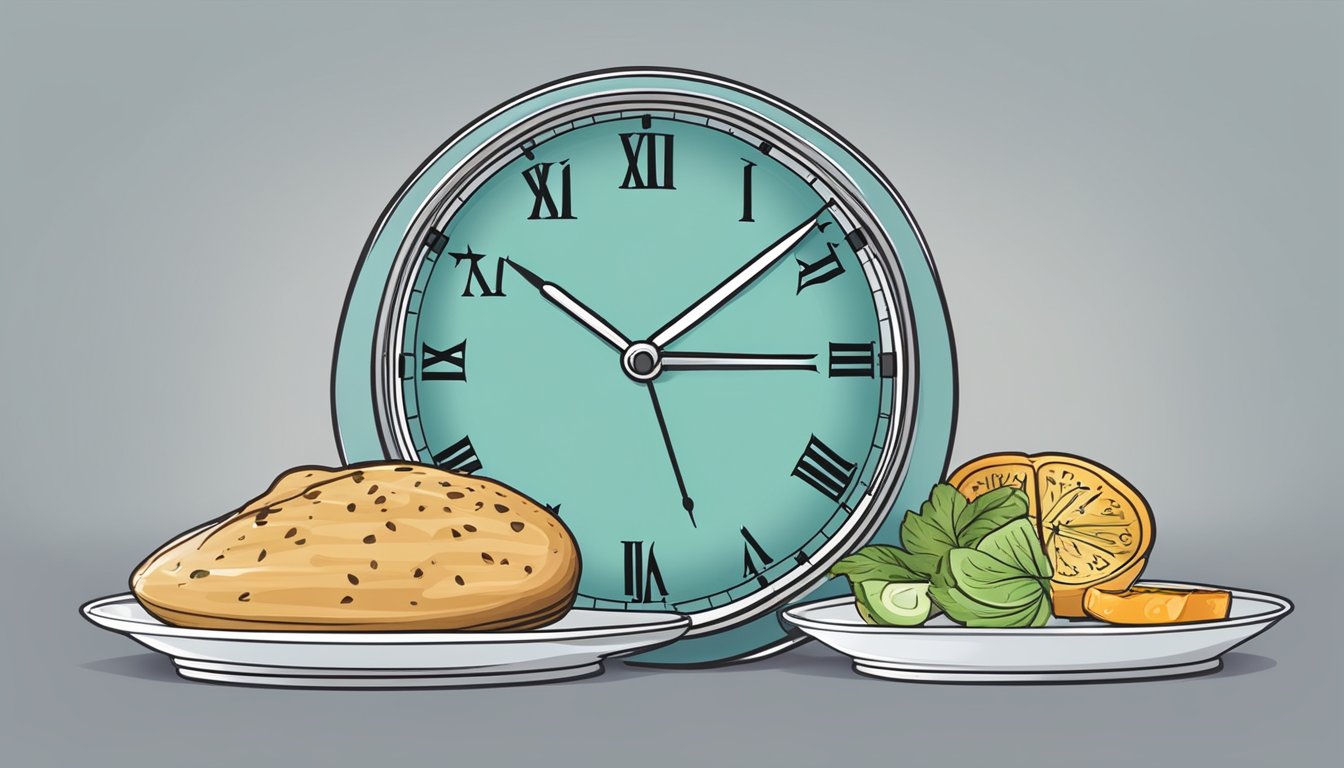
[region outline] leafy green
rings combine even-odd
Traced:
[[[1015,520],[986,535],[975,548],[963,547],[952,548],[941,560],[932,578],[930,596],[952,620],[970,627],[1032,627],[1045,625],[1051,615],[1050,566],[1044,555],[1031,522],[1025,518]]]
[[[1003,486],[969,501],[951,484],[935,484],[919,513],[907,511],[901,526],[902,546],[870,545],[834,564],[828,575],[849,577],[862,616],[871,623],[889,623],[875,618],[873,601],[885,593],[886,584],[930,584],[928,595],[953,620],[968,626],[1040,626],[1050,617],[1049,567],[1028,516],[1028,500],[1023,490]]]
[[[929,580],[937,565],[937,557],[915,556],[897,547],[882,545],[873,545],[865,547],[836,563],[828,572],[831,577],[843,575],[848,576],[853,586],[868,581],[897,582],[917,582]]]
[[[969,504],[956,487],[946,484],[938,484],[932,490],[929,500],[922,504],[920,514],[908,512],[902,522],[901,535],[903,549],[912,554],[941,558],[956,547],[975,547],[986,535],[1013,520],[1026,517],[1028,513],[1028,501],[1024,491],[1010,486],[1004,486],[979,496]]]
[[[856,604],[861,616],[869,624],[887,626],[919,626],[927,620],[932,610],[932,604],[928,593],[930,586],[928,582],[914,583],[866,581],[855,586]]]

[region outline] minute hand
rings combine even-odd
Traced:
[[[787,253],[804,238],[819,216],[823,214],[832,203],[829,202],[799,225],[764,250],[690,307],[651,336],[649,340],[654,346],[662,348],[688,331],[735,296]]]

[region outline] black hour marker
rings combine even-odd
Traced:
[[[763,141],[758,145],[758,149],[764,154],[770,154],[774,147],[772,143],[768,141]]]
[[[868,242],[866,234],[861,227],[856,229],[846,234],[845,238],[851,249],[857,252],[866,246]]]
[[[800,294],[804,288],[824,283],[837,277],[846,271],[840,262],[835,249],[838,243],[827,243],[828,254],[811,263],[805,262],[801,259],[796,258],[799,268],[797,288],[796,294]]]
[[[438,350],[422,342],[421,379],[427,381],[466,381],[465,365],[466,339],[444,350]]]
[[[544,219],[575,219],[571,206],[571,169],[566,160],[557,163],[551,162],[536,163],[524,170],[522,174],[534,196],[533,207],[527,218],[531,220]],[[551,185],[552,179],[551,175],[552,167],[560,165],[559,195],[560,201],[558,208],[554,197]],[[544,207],[546,215],[542,215]]]
[[[752,211],[752,170],[756,164],[743,158],[744,165],[743,170],[743,194],[742,217],[738,220],[741,222],[753,222]]]
[[[479,265],[485,254],[474,253],[469,244],[465,253],[457,253],[449,252],[455,261],[454,267],[459,266],[465,261],[469,262],[469,272],[462,297],[475,297],[472,291],[473,281],[479,289],[482,297],[501,297],[505,296],[502,286],[502,279],[504,272],[504,261],[496,258],[496,265],[493,289]]]
[[[643,132],[620,134],[627,164],[627,172],[619,188],[626,189],[673,189],[674,136],[670,134]]]
[[[431,227],[425,237],[424,246],[437,256],[442,253],[448,242],[448,238],[440,231]]]
[[[760,571],[773,562],[771,558],[752,535],[746,527],[742,527],[740,531],[745,541],[743,553],[743,578],[749,578],[754,577],[762,588],[768,585],[768,581]],[[758,559],[760,565],[755,564]],[[753,552],[756,559],[753,559]]]
[[[465,474],[470,474],[480,470],[483,466],[476,454],[468,435],[464,437],[447,448],[433,455],[435,464],[444,469]]]
[[[654,543],[649,543],[646,555],[643,541],[623,541],[625,570],[624,577],[625,595],[635,603],[645,603],[656,602],[653,598],[653,590],[655,586],[661,598],[657,602],[665,600],[668,593],[654,553]]]
[[[831,342],[829,346],[829,377],[861,377],[872,378],[874,374],[875,343],[871,342],[865,343],[839,343]]]
[[[879,354],[879,361],[880,375],[884,378],[894,378],[896,374],[896,362],[894,352],[884,352]]]
[[[844,459],[813,435],[809,440],[805,450],[791,474],[801,479],[834,501],[839,501],[853,478],[856,465]]]

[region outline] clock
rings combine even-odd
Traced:
[[[842,590],[824,576],[833,562],[875,537],[899,539],[888,511],[916,507],[946,470],[955,411],[955,373],[949,324],[929,251],[900,197],[871,163],[821,123],[773,97],[722,78],[682,70],[640,69],[588,73],[552,83],[505,103],[459,132],[428,159],[394,196],[366,244],[344,307],[333,372],[333,414],[343,460],[411,460],[499,479],[552,508],[572,531],[583,555],[578,607],[625,611],[676,611],[692,618],[686,638],[638,659],[651,664],[706,664],[762,657],[796,642],[775,616],[789,602]]]

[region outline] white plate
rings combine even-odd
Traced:
[[[1263,632],[1292,610],[1292,604],[1281,596],[1231,589],[1232,599],[1228,619],[1167,625],[1121,626],[1090,620],[1053,619],[1046,627],[1013,629],[964,628],[941,614],[917,628],[868,626],[857,613],[852,597],[840,597],[784,610],[783,617],[826,645],[853,658],[855,671],[875,677],[912,681],[963,682],[1069,682],[1170,677],[1218,670],[1223,653]],[[1139,582],[1146,586],[1190,589],[1210,586],[1162,582]]]
[[[203,681],[265,686],[341,688],[404,688],[488,686],[563,680],[599,674],[605,658],[647,650],[675,640],[686,631],[690,619],[679,614],[650,612],[619,612],[576,609],[545,628],[516,632],[307,632],[210,630],[170,626],[153,617],[128,593],[90,601],[80,611],[95,625],[126,635],[150,649],[171,656],[180,676]]]

